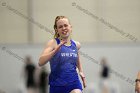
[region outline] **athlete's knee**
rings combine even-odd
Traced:
[[[75,89],[70,92],[71,93],[82,93],[80,89]]]

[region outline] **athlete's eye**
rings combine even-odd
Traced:
[[[68,25],[66,24],[64,24],[64,27],[68,27]]]
[[[59,29],[63,27],[61,24],[58,28],[59,28]]]

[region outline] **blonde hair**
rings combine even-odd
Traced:
[[[65,16],[58,16],[55,18],[54,29],[55,31],[54,38],[58,38],[60,36],[57,32],[57,21],[64,18],[69,19]]]

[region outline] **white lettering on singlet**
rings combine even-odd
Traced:
[[[64,57],[77,57],[77,54],[75,53],[61,53],[61,56]]]

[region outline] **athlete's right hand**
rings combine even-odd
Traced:
[[[65,40],[61,40],[60,44],[57,46],[55,51],[57,52],[57,50],[58,52],[62,45],[63,45],[68,42]]]
[[[66,43],[68,42],[65,40],[61,40],[60,44],[61,46],[65,44]]]

